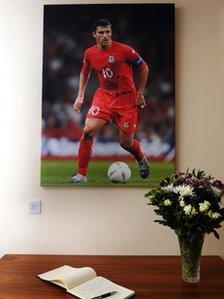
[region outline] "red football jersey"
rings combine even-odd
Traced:
[[[95,70],[98,76],[101,88],[117,91],[119,93],[134,91],[135,89],[133,78],[132,66],[134,66],[141,70],[146,66],[146,64],[136,51],[129,46],[118,42],[112,41],[111,46],[106,50],[102,50],[99,46],[95,45],[87,49],[85,52],[83,64],[81,72],[88,75],[92,68]]]

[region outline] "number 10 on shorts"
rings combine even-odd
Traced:
[[[94,106],[94,105],[89,109],[88,114],[92,114],[93,116],[98,115],[98,114],[100,110],[101,109],[97,106]]]

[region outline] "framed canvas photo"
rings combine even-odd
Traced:
[[[71,5],[44,5],[44,12],[42,120],[41,175],[41,186],[156,186],[163,177],[170,175],[174,171],[175,151],[175,113],[174,104],[175,100],[174,65],[174,4],[75,4]]]

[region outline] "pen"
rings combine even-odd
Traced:
[[[102,295],[91,298],[92,299],[99,299],[106,298],[112,295],[118,291],[111,291],[113,292],[109,292]]]

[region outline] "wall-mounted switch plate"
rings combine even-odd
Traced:
[[[27,201],[27,208],[28,214],[40,214],[41,212],[41,200],[37,200],[31,199]]]

